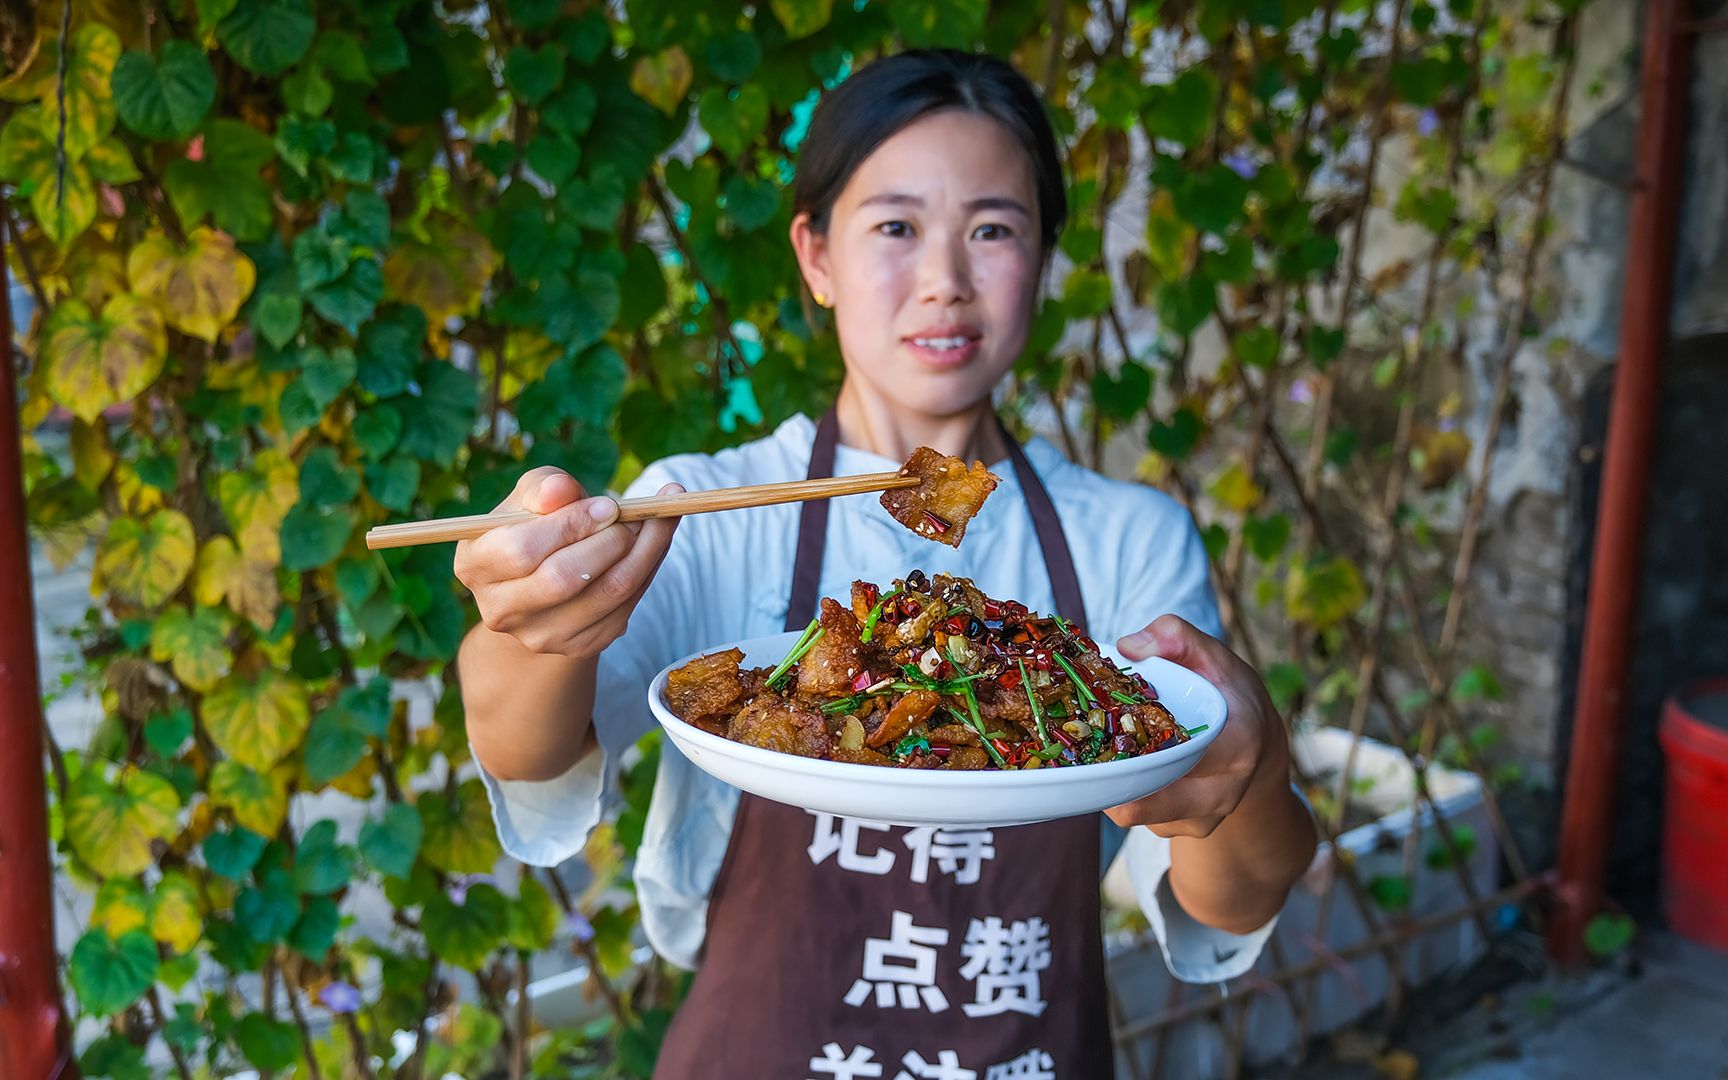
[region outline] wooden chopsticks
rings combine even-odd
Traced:
[[[896,472],[883,472],[845,477],[754,485],[620,500],[618,521],[627,522],[801,501],[918,486],[920,480],[914,476],[903,476]],[[531,521],[542,516],[532,511],[520,510],[382,525],[367,531],[366,546],[372,550],[474,539],[497,527]]]

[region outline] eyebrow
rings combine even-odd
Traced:
[[[1012,211],[1030,217],[1030,212],[1019,200],[1006,196],[985,196],[970,200],[963,204],[968,212],[974,213],[985,210],[1001,210]],[[913,194],[900,192],[886,192],[861,200],[860,207],[875,205],[892,205],[922,207],[926,205],[924,199]]]

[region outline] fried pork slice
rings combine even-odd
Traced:
[[[702,656],[670,672],[668,676],[667,697],[672,712],[681,719],[690,722],[730,713],[744,696],[744,686],[740,676],[741,650],[734,648],[723,652]]]
[[[825,757],[834,748],[835,742],[818,712],[802,708],[773,694],[764,694],[752,701],[732,720],[729,735],[737,741],[760,748],[812,758]]]
[[[825,701],[853,693],[853,680],[864,668],[864,649],[859,622],[852,612],[829,596],[821,601],[819,620],[823,633],[798,665],[797,694],[801,699]]]
[[[899,472],[901,476],[917,476],[921,482],[917,487],[893,489],[883,493],[880,502],[897,521],[920,536],[953,547],[958,547],[963,537],[966,524],[980,509],[1000,480],[976,460],[969,468],[962,459],[943,455],[927,447],[919,447]]]
[[[946,760],[946,769],[960,771],[976,771],[988,768],[991,762],[988,752],[980,747],[964,746],[957,746]]]
[[[830,754],[833,761],[892,768],[895,764],[893,759],[875,750],[867,748],[852,749],[836,746]]]

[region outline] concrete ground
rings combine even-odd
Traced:
[[[1317,1049],[1301,1067],[1263,1071],[1262,1080],[1613,1080],[1728,1080],[1728,952],[1711,950],[1662,931],[1646,931],[1626,955],[1584,975],[1530,974],[1521,964],[1491,961],[1454,985],[1432,987],[1415,997],[1415,1019],[1390,1041],[1368,1033],[1368,1027],[1346,1031]]]

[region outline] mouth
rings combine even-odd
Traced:
[[[943,327],[905,337],[901,340],[913,354],[927,363],[939,367],[950,367],[962,364],[971,359],[978,352],[982,333],[969,327]]]

